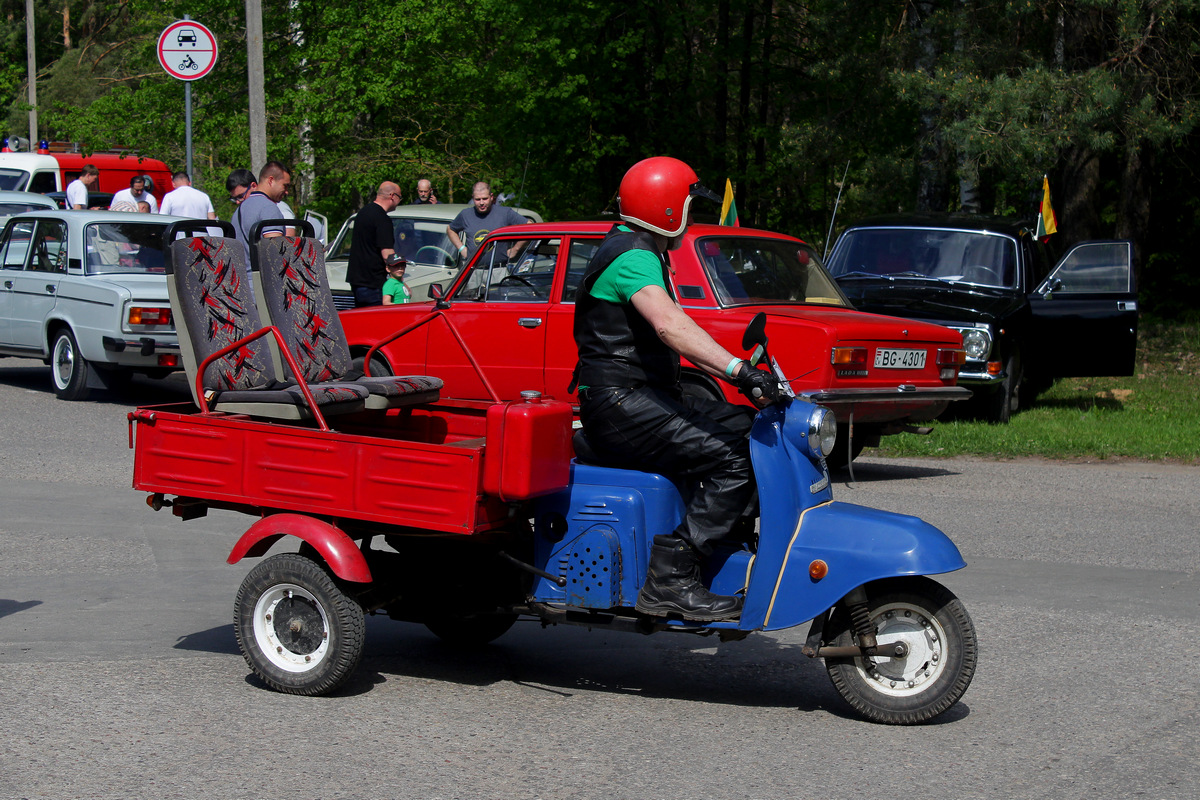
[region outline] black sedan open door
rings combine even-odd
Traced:
[[[1029,298],[1034,319],[1035,343],[1056,355],[1048,361],[1052,377],[1096,376],[1120,376],[1133,374],[1137,331],[1137,295],[1132,263],[1132,243],[1122,240],[1084,242],[1074,245]]]

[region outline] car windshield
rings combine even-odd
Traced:
[[[85,230],[86,260],[86,273],[91,274],[136,273],[165,273],[163,246],[162,242],[165,225],[140,222],[102,222],[88,225]]]
[[[912,228],[864,229],[849,230],[842,238],[830,259],[829,272],[837,278],[854,278],[891,277],[924,278],[989,286],[1011,288],[1015,286],[1017,250],[1016,242],[1009,237],[991,233],[955,230]]]
[[[806,244],[781,239],[713,236],[700,239],[696,242],[697,253],[723,306],[749,305],[790,302],[850,307],[849,301],[824,269],[814,250]]]
[[[411,264],[429,265],[439,267],[454,267],[456,250],[450,243],[446,232],[448,224],[446,220],[418,219],[403,217],[391,217],[396,252],[402,256]],[[350,220],[343,234],[334,244],[327,260],[348,260],[353,236],[354,220]]]
[[[25,189],[25,181],[28,176],[28,172],[9,168],[0,168],[0,190],[13,191],[21,190]]]

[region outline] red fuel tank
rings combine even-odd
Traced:
[[[572,409],[569,403],[544,397],[538,392],[522,392],[522,400],[492,405],[487,412],[483,478],[483,491],[507,502],[523,500],[557,491],[568,485],[572,453]]]

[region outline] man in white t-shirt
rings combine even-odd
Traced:
[[[89,208],[88,201],[88,189],[98,180],[99,170],[94,164],[85,164],[82,169],[79,178],[69,184],[66,190],[66,208],[74,210],[84,210]]]
[[[130,188],[118,191],[113,197],[110,211],[118,203],[122,201],[132,203],[136,208],[139,202],[147,202],[150,207],[150,213],[158,213],[158,203],[153,194],[146,190],[145,175],[136,175],[130,179]]]
[[[165,195],[159,213],[166,215],[172,215],[192,219],[205,219],[216,220],[216,215],[211,200],[207,194],[192,187],[190,178],[186,172],[179,171],[173,174],[173,181],[174,190]]]

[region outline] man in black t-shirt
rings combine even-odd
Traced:
[[[387,277],[385,259],[394,253],[393,228],[388,213],[400,204],[401,196],[399,185],[385,180],[379,187],[375,199],[358,212],[355,218],[347,271],[347,280],[353,291],[356,307],[382,305],[382,286]]]

